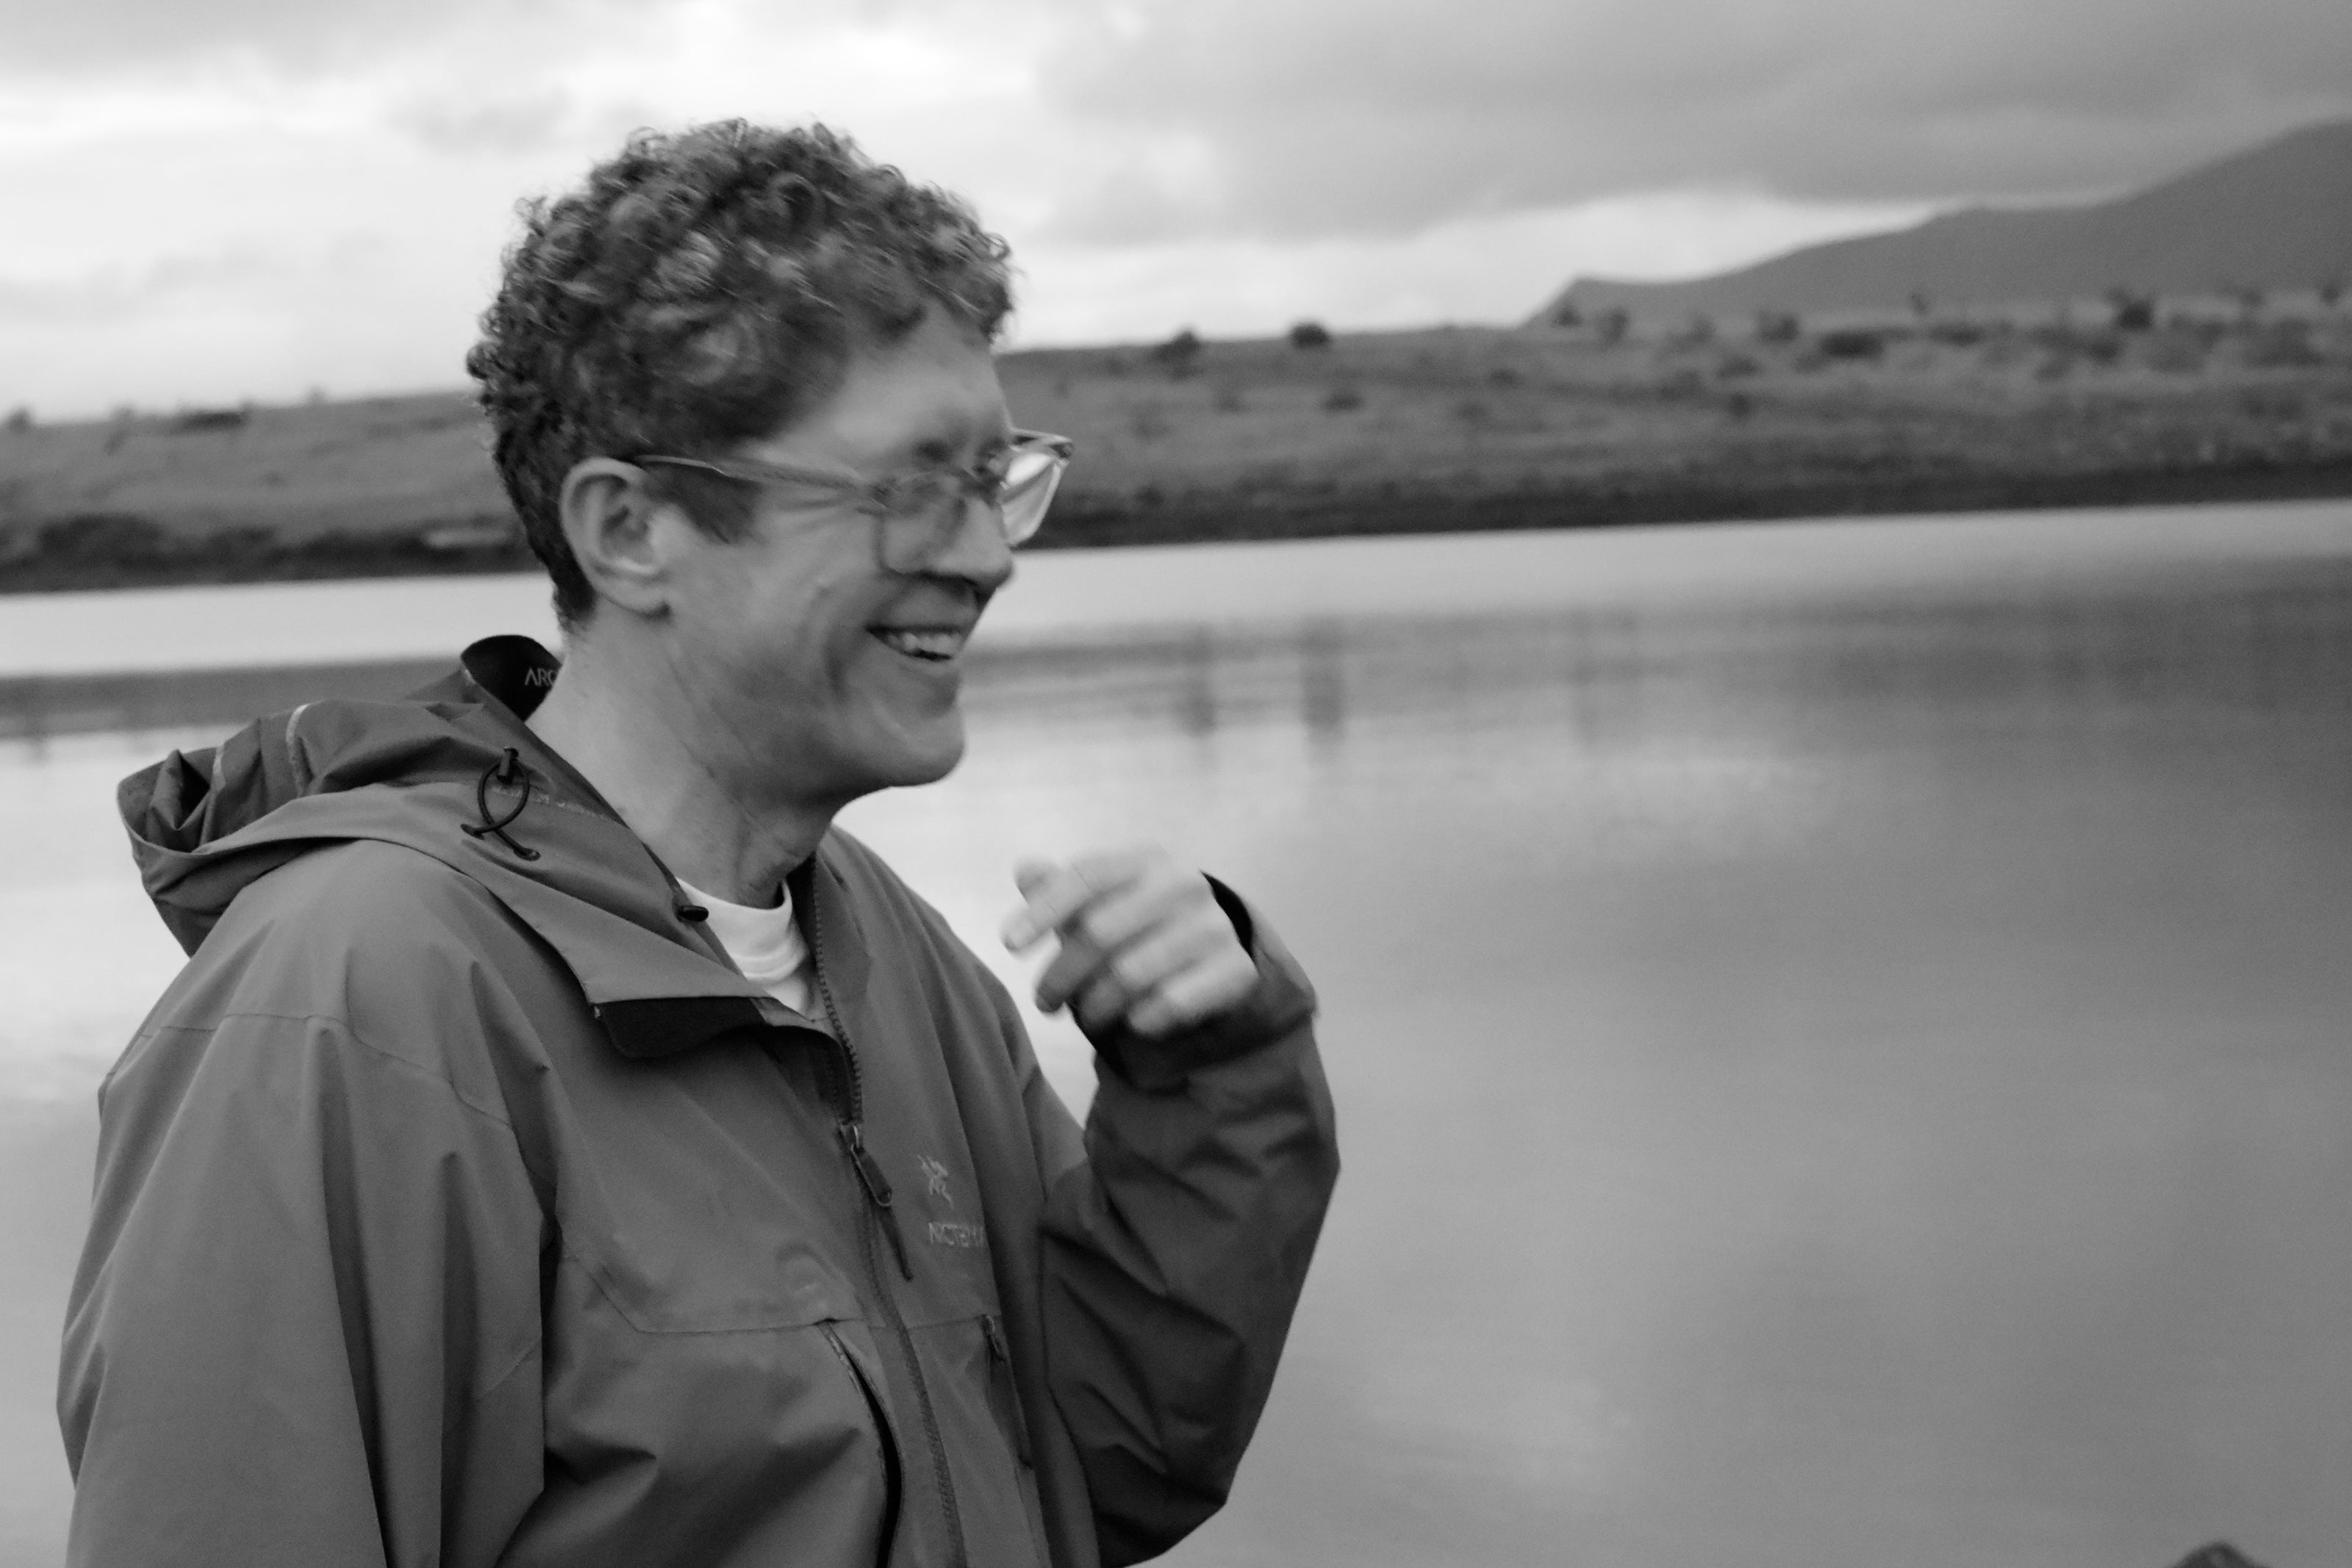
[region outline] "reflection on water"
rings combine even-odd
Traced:
[[[903,862],[931,868],[965,930],[987,931],[1011,854],[1153,829],[1254,890],[1280,918],[1321,981],[1349,1165],[1282,1387],[1234,1506],[1187,1552],[1207,1563],[2166,1563],[2219,1535],[2276,1564],[2336,1561],[2352,1531],[2352,1248],[2340,1218],[2352,1171],[2352,1069],[2341,1053],[2352,843],[2352,573],[2326,562],[2135,580],[2111,591],[1943,593],[1451,622],[1303,625],[1002,668],[975,703],[975,758],[936,796],[875,802],[861,824]]]
[[[862,803],[848,815],[989,955],[1014,855],[1153,835],[1233,879],[1276,918],[1318,980],[1348,1166],[1283,1377],[1232,1507],[1172,1560],[1203,1564],[1612,1562],[1665,1568],[2167,1563],[2220,1536],[2275,1568],[2339,1562],[2352,1532],[2352,1241],[2342,1218],[2352,1166],[2352,965],[2343,961],[2352,876],[2352,528],[2337,549],[2037,582],[1955,559],[1942,580],[1678,601],[1665,593],[1489,617],[1329,616],[998,651],[971,694],[972,755],[943,787]],[[82,1093],[172,963],[160,926],[140,910],[104,793],[154,740],[85,736],[0,753],[0,810],[41,824],[0,894],[0,1064],[15,1091],[0,1215],[37,1268],[11,1291],[0,1385],[0,1551],[54,1540],[61,1476],[46,1413],[50,1349],[88,1159]],[[1048,1020],[1040,1045],[1066,1094],[1085,1094],[1084,1045]],[[1899,526],[1853,532],[1853,550],[1901,556]]]

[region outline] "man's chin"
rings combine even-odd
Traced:
[[[877,758],[877,773],[883,777],[878,788],[916,787],[939,781],[948,776],[961,761],[965,750],[965,736],[960,716],[951,716],[948,722],[927,727],[923,733],[898,735],[887,758]]]
[[[919,787],[940,781],[952,772],[961,760],[961,751],[960,747],[955,754],[919,768],[910,768],[894,780],[891,787],[899,788]]]

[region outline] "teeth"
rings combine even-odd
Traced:
[[[894,650],[908,655],[931,660],[952,659],[960,651],[965,640],[964,633],[949,630],[899,629],[877,630],[876,635]]]

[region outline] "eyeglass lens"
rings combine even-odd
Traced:
[[[1000,478],[976,483],[973,476],[940,475],[903,493],[886,517],[883,533],[887,566],[894,570],[919,570],[949,543],[964,521],[964,509],[976,498],[991,504],[1008,545],[1019,546],[1036,533],[1048,509],[1065,464],[1058,454],[1038,449],[1014,453]]]
[[[1056,489],[1064,465],[1060,456],[1047,451],[1031,450],[1015,453],[1008,465],[999,493],[1003,524],[1008,541],[1017,545],[1034,535],[1042,522]]]

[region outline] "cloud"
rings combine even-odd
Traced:
[[[658,110],[630,99],[590,103],[559,83],[529,92],[502,97],[438,92],[412,96],[393,105],[385,117],[389,126],[433,153],[454,157],[488,156],[512,158],[565,150],[600,156],[617,147],[630,131],[665,120]]]
[[[171,253],[138,266],[107,264],[75,275],[0,277],[0,406],[28,401],[52,417],[83,417],[126,402],[145,407],[242,400],[291,401],[316,384],[345,391],[458,385],[478,301],[469,279],[426,268],[408,235],[356,228],[280,247],[236,246]]]
[[[593,39],[597,26],[677,3],[673,0],[69,0],[63,4],[20,0],[8,7],[6,48],[0,56],[0,74],[14,76],[114,76],[144,68],[182,67],[195,61],[243,61],[291,72],[369,65],[382,58],[436,49],[454,32],[503,26],[533,37],[543,52],[568,51]]]
[[[1021,346],[1160,339],[1185,325],[1213,336],[1273,335],[1303,317],[1349,329],[1417,327],[1440,322],[1509,322],[1522,318],[1577,271],[1623,277],[1691,276],[1740,265],[1795,246],[1868,229],[1899,226],[1924,214],[1916,206],[1800,205],[1766,200],[1663,194],[1609,199],[1553,210],[1476,216],[1437,223],[1410,236],[1329,236],[1306,241],[1240,236],[1111,248],[1046,244],[1015,250],[1026,276],[1014,337]]]
[[[314,63],[322,57],[340,54],[369,39],[398,41],[465,12],[465,0],[80,0],[74,4],[29,4],[12,6],[6,61],[13,72],[65,70],[100,74],[194,57],[240,55],[288,62]]]
[[[258,297],[290,276],[285,259],[247,245],[208,251],[170,253],[133,270],[111,264],[69,277],[0,277],[0,323],[34,322],[51,327],[73,324],[116,323],[165,310],[190,298]]]
[[[912,174],[965,193],[1016,246],[1029,340],[1277,329],[1296,315],[1360,326],[1519,317],[1573,271],[1656,277],[1739,264],[1780,246],[1902,219],[1959,196],[2068,196],[2154,178],[2309,120],[2352,112],[2352,6],[2339,0],[0,0],[0,183],[11,201],[0,279],[0,405],[27,395],[47,406],[453,382],[522,195],[567,188],[633,129],[738,115],[775,123],[824,118]]]
[[[1063,206],[1055,232],[1111,244],[1210,231],[1275,235],[1407,232],[1459,214],[1549,207],[1648,188],[1716,188],[1824,201],[2062,197],[2144,182],[2312,120],[2352,113],[2352,6],[2330,0],[1970,0],[1965,5],[1890,5],[1879,0],[1131,0],[1077,17],[1041,79],[1067,111],[1129,152],[1128,164]],[[1208,175],[1170,179],[1169,162]]]
[[[394,128],[406,132],[433,152],[460,154],[485,152],[509,155],[541,151],[562,143],[563,129],[575,110],[572,95],[558,86],[527,97],[487,103],[442,96],[415,99],[394,107],[388,118]]]

